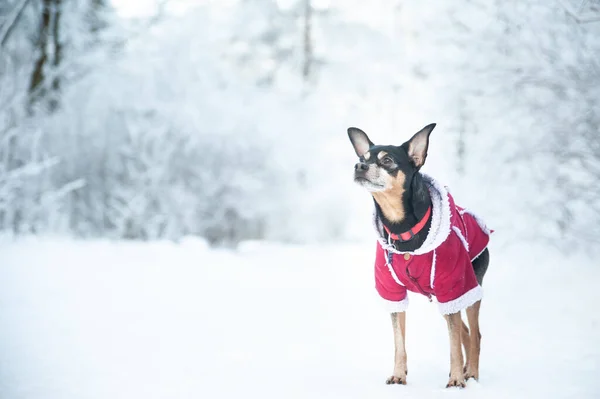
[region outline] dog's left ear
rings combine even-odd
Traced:
[[[352,127],[347,129],[348,135],[358,157],[363,156],[374,144],[370,140],[365,132],[358,128]]]
[[[415,167],[420,168],[425,162],[427,155],[428,146],[429,140],[429,136],[437,124],[433,123],[426,126],[414,135],[411,139],[404,143],[401,147],[405,148],[407,152],[409,157],[415,166]]]

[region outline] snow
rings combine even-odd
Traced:
[[[407,315],[408,386],[387,386],[384,382],[393,369],[393,343],[389,316],[383,311],[373,287],[372,266],[375,240],[350,244],[297,246],[258,242],[246,242],[235,251],[209,249],[202,240],[186,239],[177,244],[161,241],[148,243],[73,240],[52,238],[26,238],[0,244],[0,397],[9,399],[132,398],[441,398],[599,398],[600,388],[595,380],[600,370],[600,294],[596,287],[600,273],[587,258],[529,246],[505,247],[492,243],[490,268],[485,279],[481,319],[482,337],[481,382],[470,381],[466,390],[444,389],[450,362],[446,325],[435,305],[413,294]]]

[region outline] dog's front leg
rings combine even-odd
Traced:
[[[394,335],[395,351],[394,371],[392,376],[386,380],[386,384],[399,384],[406,385],[407,369],[407,357],[405,347],[405,324],[406,316],[405,312],[397,312],[391,314]]]
[[[460,312],[448,315],[445,316],[448,326],[450,342],[450,378],[447,387],[452,387],[456,386],[461,387],[466,387],[463,372],[463,360],[461,344],[461,339],[462,321]]]
[[[465,379],[473,378],[478,381],[479,377],[479,367],[480,347],[481,335],[479,327],[479,313],[481,304],[481,300],[466,309],[466,311],[471,332],[471,340],[468,351],[469,354],[465,374]]]

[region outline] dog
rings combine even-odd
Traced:
[[[354,181],[368,191],[374,199],[374,226],[378,236],[375,260],[375,287],[391,313],[395,347],[394,373],[386,380],[387,384],[407,384],[407,358],[405,346],[405,312],[408,306],[407,290],[425,295],[431,300],[436,297],[440,311],[447,321],[450,341],[450,372],[447,387],[465,387],[469,378],[479,379],[479,364],[481,337],[479,322],[483,279],[489,264],[488,238],[492,232],[477,215],[457,205],[446,187],[420,171],[427,157],[430,135],[437,124],[429,124],[400,146],[373,144],[365,132],[355,127],[348,128],[348,136],[360,161],[354,166]],[[462,321],[461,313],[465,309],[469,327]],[[463,363],[463,346],[466,358]]]

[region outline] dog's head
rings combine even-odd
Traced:
[[[436,125],[431,123],[413,135],[411,139],[399,146],[387,145],[374,145],[363,130],[354,127],[348,128],[348,135],[358,157],[359,161],[355,166],[354,181],[371,192],[398,191],[403,192],[406,182],[410,182],[414,173],[420,169],[426,160],[430,134]]]

